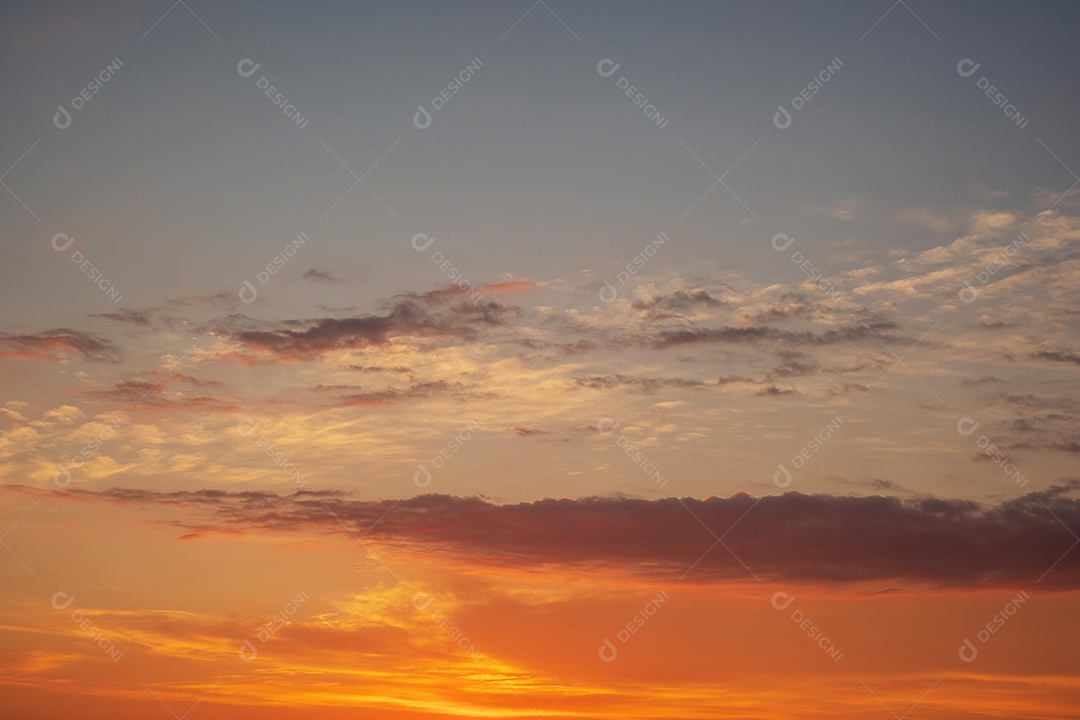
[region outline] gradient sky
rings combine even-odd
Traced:
[[[0,366],[1,696],[15,717],[189,718],[490,718],[1073,717],[1080,702],[1080,657],[1073,646],[1080,589],[1080,382],[1080,178],[1078,8],[1074,3],[506,2],[302,3],[169,1],[0,3],[4,101],[0,114]]]

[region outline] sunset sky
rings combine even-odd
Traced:
[[[9,718],[414,720],[485,719],[1076,718],[1080,702],[1080,190],[1079,5],[1061,2],[410,2],[29,1],[0,3],[0,50],[4,63],[0,192],[0,714]]]

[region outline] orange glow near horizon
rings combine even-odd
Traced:
[[[881,593],[873,582],[834,586],[743,581],[702,583],[652,580],[612,568],[492,566],[439,550],[322,534],[216,535],[184,542],[165,514],[99,505],[91,516],[61,497],[46,497],[33,508],[37,521],[12,538],[30,568],[52,555],[70,583],[54,591],[46,580],[8,599],[2,634],[5,695],[20,717],[38,717],[46,691],[54,708],[94,713],[167,712],[158,701],[179,713],[197,703],[200,717],[230,717],[242,707],[263,717],[285,717],[301,706],[314,717],[336,718],[356,707],[379,718],[666,717],[789,717],[784,705],[796,702],[805,717],[864,717],[886,704],[899,714],[932,688],[920,705],[920,717],[1008,717],[1017,712],[1061,713],[1080,696],[1077,660],[1058,632],[1076,605],[1076,592],[1036,592],[970,665],[959,660],[960,628],[974,639],[981,618],[990,618],[1017,593],[1006,588],[955,592],[919,588]],[[60,526],[79,535],[81,526],[98,537],[93,548],[73,547],[51,533]],[[12,516],[26,496],[4,493],[4,518]],[[1026,649],[1042,647],[1038,665]]]

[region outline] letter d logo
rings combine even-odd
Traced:
[[[609,304],[615,301],[618,295],[617,290],[608,281],[604,281],[604,286],[599,291],[598,295],[600,300],[605,304]]]
[[[417,113],[414,114],[413,123],[417,128],[422,130],[428,128],[432,122],[432,118],[429,112],[425,109],[423,105],[419,105]]]
[[[981,65],[968,58],[966,58],[959,61],[957,65],[957,71],[960,76],[966,78],[971,76],[978,70]]]
[[[257,297],[257,291],[253,285],[249,281],[245,280],[238,294],[239,299],[246,304],[249,304],[255,301]]]
[[[961,660],[965,662],[972,662],[977,658],[978,652],[973,643],[971,643],[969,639],[965,639],[959,649],[958,653]]]
[[[237,67],[237,71],[240,76],[247,78],[254,74],[262,65],[250,59],[246,58],[238,62]],[[245,71],[245,67],[249,68]]]
[[[962,302],[966,304],[970,304],[976,300],[977,296],[977,291],[969,281],[964,281],[964,287],[959,292],[959,296]]]
[[[606,58],[600,61],[597,65],[597,72],[602,77],[609,77],[615,73],[621,65],[610,59]]]
[[[774,474],[773,480],[775,485],[781,488],[789,487],[792,481],[792,475],[782,463],[778,465],[778,469]]]
[[[65,610],[74,602],[75,598],[67,593],[62,591],[58,591],[51,597],[51,603],[56,610]]]
[[[779,591],[773,595],[771,602],[774,608],[778,610],[785,610],[794,602],[795,598],[784,591]]]
[[[427,488],[432,483],[432,475],[423,464],[420,464],[417,470],[414,474],[413,481],[416,486],[420,488]]]
[[[240,658],[245,662],[250,662],[256,659],[258,653],[257,649],[249,639],[245,639],[238,653]]]
[[[795,242],[795,239],[783,233],[777,233],[772,239],[771,243],[774,249],[778,252],[783,252]],[[778,244],[783,241],[782,245]]]
[[[247,436],[251,434],[258,429],[259,424],[250,418],[246,417],[239,420],[236,425],[236,428],[242,435]]]
[[[66,129],[71,125],[72,117],[68,111],[61,105],[58,108],[58,112],[54,114],[53,122],[56,127],[61,130]]]
[[[958,420],[956,427],[959,434],[966,437],[971,435],[974,431],[978,429],[981,423],[975,421],[968,417],[963,417]]]
[[[53,484],[62,489],[69,487],[72,482],[72,477],[70,472],[63,464],[57,464],[57,471],[53,477]]]
[[[423,252],[427,249],[434,243],[435,239],[423,233],[418,233],[413,236],[411,243],[414,249],[418,252]]]
[[[63,252],[67,250],[75,240],[71,237],[63,233],[58,233],[53,236],[51,243],[54,249],[59,252]],[[58,245],[58,240],[62,239],[65,241]]]
[[[617,658],[618,652],[613,643],[611,643],[609,639],[605,639],[601,645],[598,652],[600,659],[605,662],[612,662]]]
[[[773,123],[777,128],[782,130],[788,128],[791,124],[792,118],[789,112],[781,105],[779,105],[777,113],[774,114]]]

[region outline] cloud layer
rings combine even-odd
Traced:
[[[874,583],[942,588],[1039,587],[1054,589],[1080,589],[1080,553],[1070,553],[1080,521],[1080,499],[1069,496],[1075,484],[989,506],[966,501],[929,498],[905,501],[894,497],[787,494],[757,498],[741,493],[728,498],[643,500],[622,497],[546,500],[501,506],[478,498],[426,495],[395,501],[351,500],[335,492],[300,492],[286,497],[270,493],[211,490],[165,493],[144,490],[76,491],[64,495],[76,500],[183,508],[182,517],[169,521],[183,529],[186,540],[212,534],[304,532],[349,533],[366,539],[461,556],[472,562],[527,567],[621,568],[642,576],[703,582],[755,581],[831,583]]]

